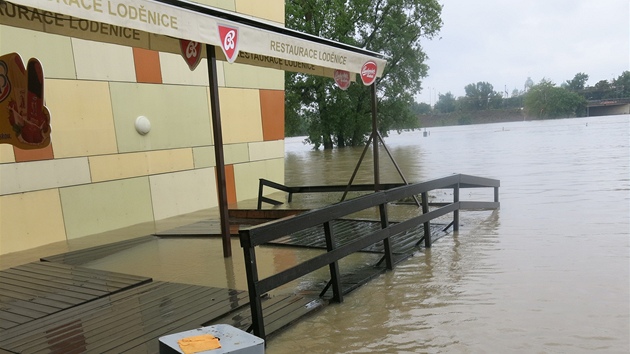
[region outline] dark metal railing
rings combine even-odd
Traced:
[[[389,237],[424,224],[424,239],[425,247],[431,247],[430,220],[453,212],[453,227],[457,232],[459,221],[459,210],[472,209],[499,209],[499,192],[500,180],[458,174],[429,181],[396,187],[391,189],[362,196],[340,203],[239,231],[240,241],[244,253],[252,318],[252,328],[255,335],[265,339],[265,332],[261,296],[278,287],[299,278],[325,266],[329,266],[333,294],[332,301],[342,302],[343,298],[338,261],[379,241],[383,241],[386,265],[387,269],[393,269],[393,257]],[[322,225],[328,251],[264,279],[259,280],[255,248],[281,237],[312,227]],[[340,246],[336,244],[331,222],[342,217],[373,207],[379,207],[381,229],[371,233],[357,236],[351,241]],[[400,222],[390,224],[387,214],[387,204],[421,194],[423,214]],[[460,192],[461,188],[494,188],[494,201],[460,201]],[[453,188],[453,201],[433,210],[429,210],[428,199],[428,191]],[[295,193],[295,189],[277,184],[274,188]]]
[[[292,202],[293,194],[308,193],[352,192],[373,192],[376,187],[372,184],[342,185],[303,186],[287,186],[261,178],[259,181],[259,185],[257,209],[262,209],[262,204],[265,203],[273,205],[281,205],[283,202],[270,198],[264,196],[264,191],[265,187],[274,189],[288,193],[287,202]],[[386,190],[406,185],[405,183],[394,183],[384,184],[380,183],[379,186],[381,190]]]

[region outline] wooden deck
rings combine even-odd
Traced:
[[[41,262],[28,264],[0,271],[0,330],[4,331],[98,299],[109,296],[152,281],[150,278],[76,267],[62,264]]]
[[[0,353],[82,353],[86,352],[111,353],[131,352],[158,353],[158,338],[167,334],[176,333],[216,323],[226,323],[247,331],[251,323],[247,292],[228,289],[155,281],[151,279],[48,262],[40,262],[0,271],[1,290],[0,305],[2,317],[0,317]],[[267,320],[271,330],[276,331],[322,306],[324,301],[312,297],[296,295],[266,297],[263,303],[269,314]]]
[[[247,331],[252,324],[248,295],[245,291],[157,281],[147,278],[85,268],[80,265],[159,238],[153,235],[43,258],[42,261],[0,271],[0,353],[60,353],[107,352],[158,353],[158,337],[222,322]],[[331,289],[326,290],[324,282],[295,294],[276,296],[264,296],[262,304],[267,335],[271,335],[328,304],[332,294]],[[380,229],[380,223],[363,220],[334,220],[333,228],[340,244],[350,241],[355,234]],[[317,248],[325,248],[321,230],[314,228],[273,241],[272,245]],[[423,234],[422,227],[391,237],[396,262],[404,260],[413,253]],[[386,270],[384,264],[375,264],[341,276],[343,294],[349,293]],[[162,235],[208,236],[208,221],[167,231]],[[432,238],[438,238],[445,234],[443,225],[432,225]],[[364,250],[364,252],[383,253],[381,242]]]

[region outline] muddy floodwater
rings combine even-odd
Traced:
[[[448,127],[392,134],[384,140],[407,180],[414,183],[457,173],[500,179],[500,211],[461,211],[459,231],[438,239],[430,250],[418,249],[413,256],[345,297],[343,304],[333,304],[301,320],[267,341],[267,354],[334,353],[629,353],[630,345],[630,115]],[[232,239],[233,257],[223,258],[220,238],[160,238],[88,263],[82,266],[150,277],[156,280],[247,290],[242,251],[237,238]],[[302,138],[286,139],[286,185],[346,184],[364,148],[350,148],[328,151],[314,151],[301,143]],[[256,251],[261,279],[322,252],[315,250],[262,246]],[[113,238],[97,235],[1,257],[0,269]],[[217,216],[217,210],[197,212],[168,222],[116,231],[116,237],[131,237]],[[328,280],[325,268],[272,292],[279,293],[307,290]],[[374,263],[379,256],[357,253],[339,263],[342,273]],[[296,204],[321,205],[338,201],[339,195],[296,195]],[[382,182],[402,182],[385,152],[381,149]],[[372,183],[372,153],[370,149],[358,172],[356,183]],[[433,201],[453,200],[446,190],[429,194]],[[473,190],[462,190],[460,199],[479,200]],[[246,201],[238,205],[246,208],[256,204]]]
[[[501,210],[493,212],[462,212],[460,232],[439,239],[430,251],[421,252],[344,298],[344,304],[330,306],[293,326],[269,342],[266,353],[588,353],[596,351],[611,353],[630,353],[630,115],[435,128],[399,134],[393,133],[384,140],[408,181],[421,181],[456,173],[462,173],[500,179]],[[314,185],[328,183],[347,183],[363,148],[334,151],[312,151],[297,138],[289,138],[286,144],[286,181],[288,185]],[[382,150],[383,182],[399,182],[398,175]],[[359,182],[371,182],[371,151],[359,170]]]

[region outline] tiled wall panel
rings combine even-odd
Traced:
[[[25,63],[31,58],[35,57],[39,59],[42,64],[44,74],[46,78],[76,79],[76,74],[72,52],[71,39],[67,37],[49,34],[35,31],[18,29],[13,27],[5,26],[0,25],[0,55],[15,52],[19,53]]]
[[[284,90],[260,90],[261,112],[263,128],[263,136],[265,141],[276,140],[283,140],[285,135],[284,124],[285,119],[284,110],[285,95]]]
[[[212,144],[212,133],[206,93],[206,88],[189,86],[142,84],[118,83],[110,83],[119,152],[128,152],[201,146]],[[135,122],[138,116],[146,116],[151,123],[151,131],[146,135],[139,135],[135,129]]]
[[[284,140],[275,140],[277,141],[256,142],[248,144],[250,160],[253,161],[265,160],[269,159],[282,158],[284,157]]]
[[[14,153],[13,148],[11,145],[5,144],[0,144],[0,164],[4,163],[8,163],[15,162],[15,157]]]
[[[220,8],[225,10],[236,11],[235,1],[233,0],[195,0],[194,2],[214,7]]]
[[[205,147],[197,147],[193,148],[194,167],[198,169],[200,168],[215,167],[215,157],[214,146],[207,146]]]
[[[223,140],[224,144],[230,144],[263,140],[260,104],[259,90],[249,89],[219,88],[222,126],[223,134]]]
[[[236,7],[236,11],[240,13],[250,15],[271,21],[276,22],[280,24],[284,24],[285,14],[285,4],[283,0],[277,0],[265,1],[264,6],[261,6],[260,0],[235,0]]]
[[[21,251],[66,239],[59,193],[57,189],[51,189],[36,192],[15,194],[0,197],[0,255],[8,253]]]
[[[90,183],[90,175],[87,157],[82,158],[78,158],[55,160],[49,160],[25,163],[5,164],[0,165],[0,174],[1,178],[0,189],[0,195],[10,194],[68,186]]]
[[[239,144],[230,144],[224,145],[224,156],[225,164],[236,164],[250,161],[248,145],[247,143],[241,143]]]
[[[216,180],[214,168],[202,169],[151,176],[150,179],[151,190],[155,220],[159,220],[174,216],[199,210],[218,206],[217,197]]]
[[[224,63],[223,65],[225,77],[225,86],[235,88],[253,88],[279,90],[284,90],[284,71],[273,69],[257,67],[255,66],[235,63],[233,64]]]
[[[77,78],[81,80],[96,80],[113,81],[136,82],[136,77],[132,49],[131,47],[89,41],[73,38],[72,41],[72,47],[76,64]]]
[[[193,161],[192,149],[189,148],[185,149],[162,150],[147,152],[95,156],[89,158],[90,169],[93,182],[97,182],[155,174],[173,172],[192,169],[194,164]]]
[[[66,226],[67,238],[71,239],[152,221],[153,215],[148,177],[142,177],[70,187],[60,189],[61,200],[63,209],[63,216]]]
[[[46,80],[46,101],[51,113],[51,125],[52,129],[51,138],[56,158],[97,155],[117,152],[116,140],[110,100],[108,82],[65,80]]]
[[[234,165],[234,172],[236,187],[236,192],[238,200],[256,198],[258,194],[259,178],[264,178],[279,183],[283,183],[284,179],[284,159],[280,158],[281,159],[275,159]],[[267,188],[265,192],[273,192],[271,189]]]
[[[194,71],[191,71],[181,55],[161,52],[159,55],[161,64],[162,76],[163,83],[168,84],[181,84],[208,87],[209,81],[207,63],[206,59],[202,59]],[[219,85],[224,84],[224,78],[223,71],[219,69]]]

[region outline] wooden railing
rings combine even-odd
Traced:
[[[264,319],[261,301],[261,296],[278,287],[301,277],[327,265],[329,266],[333,294],[332,301],[343,302],[338,260],[383,240],[386,265],[387,269],[393,269],[393,257],[389,237],[424,224],[424,247],[431,247],[430,220],[453,212],[453,227],[457,232],[459,224],[459,210],[482,209],[499,209],[499,194],[500,180],[458,174],[429,181],[402,186],[362,196],[319,209],[309,211],[296,216],[281,219],[239,231],[240,241],[244,254],[252,319],[253,334],[265,339]],[[263,279],[259,279],[255,248],[284,236],[309,228],[322,225],[327,248],[327,252],[309,259],[290,268]],[[359,235],[348,243],[338,246],[331,225],[332,221],[366,209],[379,207],[381,229],[367,234]],[[417,196],[422,195],[422,214],[403,221],[390,224],[387,213],[387,204]],[[460,201],[460,192],[461,188],[494,188],[494,201]],[[433,210],[429,210],[428,192],[439,189],[453,189],[453,201]]]

